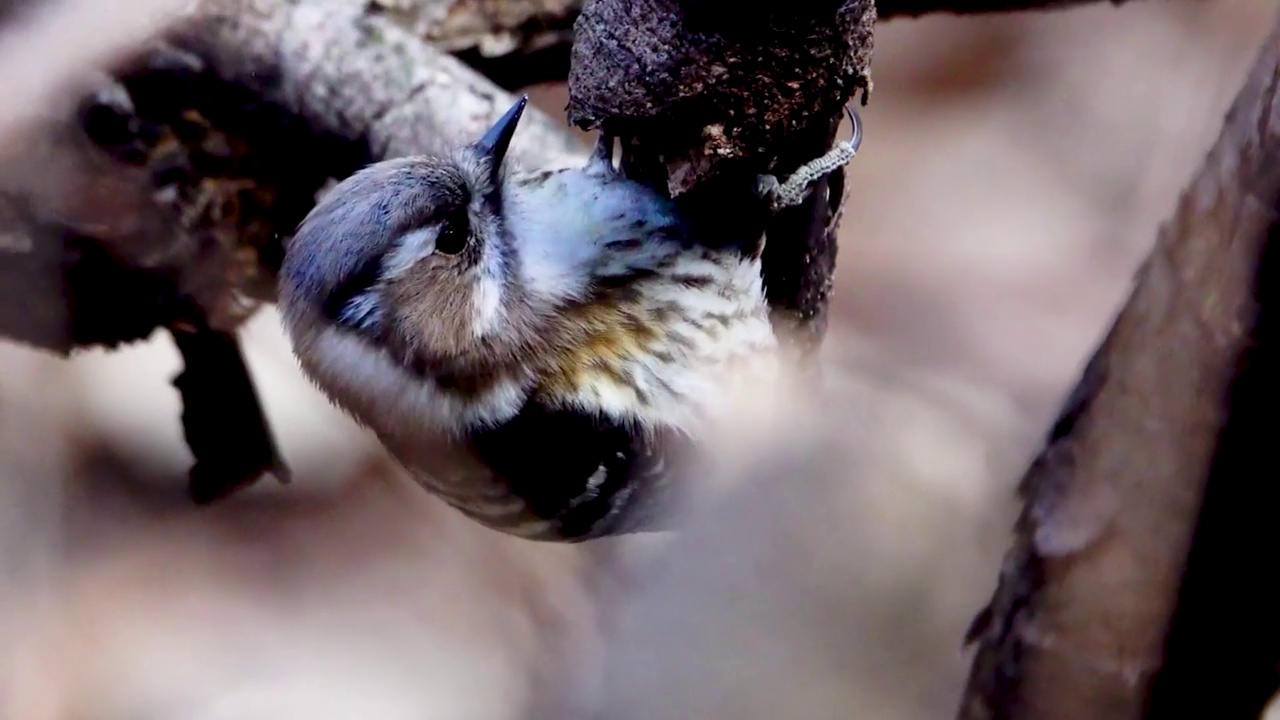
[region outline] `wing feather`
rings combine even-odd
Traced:
[[[572,409],[550,407],[535,397],[504,425],[472,434],[472,449],[483,462],[510,486],[512,493],[524,500],[535,515],[556,522],[560,535],[566,539],[585,539],[602,535],[663,529],[661,507],[669,500],[672,476],[678,467],[677,458],[689,449],[689,440],[672,431],[645,432],[613,418]]]

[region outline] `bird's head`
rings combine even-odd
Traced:
[[[504,159],[527,100],[523,96],[477,141],[438,156],[418,156],[382,161],[362,169],[332,188],[306,217],[288,245],[280,276],[280,302],[286,322],[296,338],[308,323],[335,326],[360,336],[363,341],[390,351],[398,360],[435,373],[483,372],[485,364],[500,363],[522,350],[521,321],[509,316],[520,305],[512,301],[515,253],[503,214]]]

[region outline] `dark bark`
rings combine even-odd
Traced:
[[[138,53],[120,69],[124,83],[107,83],[85,119],[86,127],[119,162],[109,166],[75,148],[68,150],[71,164],[92,163],[94,180],[136,182],[143,173],[138,196],[160,188],[160,204],[177,213],[183,231],[164,239],[113,238],[105,244],[128,261],[161,257],[180,268],[189,265],[194,252],[206,270],[181,277],[209,308],[213,325],[231,328],[249,311],[237,295],[270,300],[273,268],[280,258],[279,238],[287,236],[321,184],[370,159],[424,149],[435,137],[447,137],[488,118],[476,106],[502,107],[508,100],[496,87],[421,41],[427,40],[494,74],[504,88],[563,76],[568,70],[567,32],[580,3],[573,1],[379,0],[365,4],[342,0],[203,0],[195,23],[179,29],[172,41]],[[870,38],[869,16],[845,13],[841,22],[868,20],[854,29],[831,22],[837,2],[826,0],[760,13],[724,12],[722,0],[684,0],[695,26],[720,31],[742,50],[761,40],[761,28],[775,27],[774,40],[814,26],[820,41],[851,32]],[[772,159],[753,157],[781,173],[829,144],[835,98],[846,92],[848,66],[829,62],[806,65],[805,92],[822,85],[839,88],[822,96],[808,126],[790,110],[744,123],[778,133],[748,133],[739,140],[762,141],[779,153]],[[834,237],[816,238],[812,246],[775,243],[770,246],[771,295],[780,311],[807,327],[820,329],[834,256]],[[44,254],[13,254],[5,270],[24,280],[6,285],[0,327],[10,336],[65,350],[69,343],[61,301],[40,287],[62,283],[33,271]],[[774,236],[802,233],[811,224],[831,224],[837,213],[820,186],[806,207],[785,212],[774,223]],[[573,139],[535,112],[521,128],[541,136],[530,144],[534,162],[576,153]],[[951,8],[881,1],[881,16],[967,9],[1012,10],[1025,6],[1012,1]],[[782,58],[761,70],[780,75],[772,83],[798,71]],[[39,229],[6,224],[5,232],[26,244]],[[41,4],[31,0],[0,7],[26,9]],[[791,137],[795,147],[782,148],[776,140]],[[171,217],[158,216],[151,224],[174,223]],[[468,100],[458,105],[444,99],[461,95]],[[677,88],[673,98],[698,93]],[[22,167],[25,160],[10,158],[9,167]],[[48,198],[36,198],[37,211],[49,203]],[[62,188],[55,194],[74,195],[80,190]],[[869,58],[853,61],[861,73]],[[842,185],[838,171],[829,181]]]
[[[843,172],[838,170],[818,185],[803,204],[770,218],[751,190],[759,173],[782,177],[831,148],[846,102],[868,86],[875,6],[859,0],[811,3],[802,11],[759,17],[749,13],[726,13],[712,2],[589,0],[577,22],[570,79],[569,121],[583,128],[604,127],[624,140],[623,166],[634,177],[668,190],[700,226],[707,242],[750,242],[768,228],[763,277],[779,333],[806,350],[817,346],[824,329],[836,252],[835,233],[843,196]]]
[[[1270,530],[1278,468],[1268,445],[1275,427],[1269,416],[1277,401],[1272,330],[1264,306],[1274,301],[1276,219],[1280,185],[1280,24],[1272,33],[1226,119],[1221,135],[1161,232],[1125,306],[1021,484],[1026,502],[992,602],[976,620],[969,637],[979,645],[959,718],[1091,718],[1099,720],[1185,717],[1256,718],[1276,687],[1280,631],[1269,597],[1270,571],[1280,547]]]
[[[183,359],[185,369],[172,381],[182,396],[184,436],[196,460],[189,473],[189,495],[195,503],[203,505],[221,499],[254,482],[264,473],[271,473],[283,484],[291,481],[291,473],[281,458],[257,397],[256,390],[235,335],[209,328],[198,307],[189,306],[184,318],[170,325],[169,330]]]

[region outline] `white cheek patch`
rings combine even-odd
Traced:
[[[498,227],[473,227],[470,242],[484,242],[480,264],[468,273],[473,284],[471,316],[472,335],[478,339],[500,331],[505,316],[503,305],[506,295],[506,272],[501,248],[483,240],[484,236],[497,237],[501,231]],[[435,224],[408,232],[402,236],[396,246],[386,256],[382,265],[381,280],[393,281],[405,275],[418,263],[436,252],[441,225]],[[365,318],[374,321],[371,309],[359,306],[353,301],[349,319]],[[473,212],[471,218],[474,223],[477,213]]]
[[[494,332],[500,327],[502,318],[502,303],[504,292],[502,279],[492,277],[488,272],[482,272],[476,284],[473,299],[473,335],[477,338],[482,338]]]
[[[480,262],[474,270],[474,285],[472,303],[472,334],[475,339],[480,339],[500,331],[505,318],[504,305],[506,294],[507,273],[503,254],[506,249],[501,244],[501,227],[488,223],[483,227],[477,227],[472,230],[482,235],[472,241],[482,243]]]
[[[403,236],[394,250],[387,255],[383,265],[383,278],[389,280],[394,279],[402,275],[412,268],[417,262],[434,253],[439,227],[432,226],[415,230]]]

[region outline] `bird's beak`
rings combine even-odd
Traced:
[[[493,174],[496,177],[501,167],[514,133],[528,100],[527,95],[521,95],[514,105],[503,114],[476,144],[477,149],[490,159]]]

